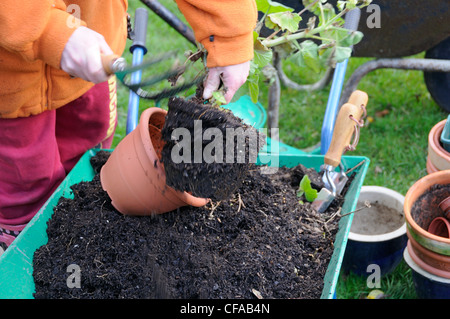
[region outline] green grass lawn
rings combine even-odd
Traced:
[[[426,174],[427,139],[429,130],[438,122],[446,118],[448,114],[441,110],[431,97],[424,83],[423,72],[387,69],[370,72],[359,84],[358,89],[367,92],[369,96],[367,111],[372,121],[362,128],[360,140],[356,150],[346,155],[367,156],[371,162],[363,184],[384,186],[405,194],[414,182]],[[321,128],[330,89],[330,84],[322,90],[312,92],[298,91],[282,87],[279,126],[281,141],[299,149],[303,149],[320,144]],[[182,52],[196,48],[152,12],[149,10],[148,45],[149,55],[171,51],[175,49]],[[382,278],[381,289],[391,298],[415,298],[409,267],[403,261],[393,274]],[[355,276],[340,279],[337,298],[360,298],[370,291],[366,284],[366,279]],[[129,94],[123,86],[118,87],[119,123],[115,137],[113,147],[125,136],[125,129]],[[285,73],[292,79],[300,83],[312,81],[314,77],[308,71],[300,69],[287,61],[284,65]],[[347,79],[357,67],[370,59],[364,58],[351,58],[346,73]],[[170,0],[161,0],[160,2],[183,19],[176,7],[175,2]],[[267,106],[267,88],[261,82],[260,103]],[[131,0],[129,13],[133,15],[136,7],[146,7],[140,1]],[[140,110],[154,106],[153,102],[141,100]],[[238,92],[236,98],[247,93],[244,86]],[[131,62],[131,56],[127,48],[124,56]],[[153,69],[155,73],[164,69]]]

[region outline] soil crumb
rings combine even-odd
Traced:
[[[426,231],[434,218],[439,217],[443,217],[444,215],[442,211],[439,207],[439,203],[450,195],[450,184],[435,184],[422,194],[412,206],[411,211],[411,216],[418,225]]]

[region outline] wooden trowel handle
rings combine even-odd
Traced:
[[[349,99],[349,101],[342,106],[338,114],[335,125],[331,142],[328,150],[324,158],[325,164],[337,167],[341,161],[341,157],[345,149],[349,144],[355,128],[355,121],[351,119],[351,116],[359,121],[364,113],[363,107],[366,107],[368,100],[368,96],[365,92],[357,90],[353,92]]]
[[[368,101],[368,97],[367,93],[364,92],[359,90],[356,90],[351,94],[347,103],[349,103],[358,106],[358,107],[362,105],[365,107],[367,106]]]
[[[114,62],[121,57],[115,54],[110,54],[112,55],[101,55],[101,56],[103,67],[105,71],[108,75],[111,75],[118,71],[114,69]]]

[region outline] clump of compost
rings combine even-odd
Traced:
[[[250,170],[255,166],[258,152],[265,145],[265,136],[255,128],[246,124],[229,110],[209,104],[201,98],[202,87],[198,87],[195,99],[188,100],[181,98],[170,98],[168,105],[168,111],[164,126],[161,132],[164,145],[162,152],[162,160],[165,169],[167,185],[177,190],[191,192],[194,196],[218,200],[226,199],[239,188]]]

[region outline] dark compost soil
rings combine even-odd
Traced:
[[[257,154],[265,142],[265,136],[251,126],[244,123],[229,110],[210,105],[200,97],[203,90],[199,86],[196,96],[189,100],[182,98],[170,98],[168,104],[168,111],[161,134],[164,145],[161,155],[166,174],[166,184],[177,190],[189,192],[198,197],[220,200],[226,199],[241,186],[243,180],[255,162]],[[176,130],[181,128],[190,133],[179,135]],[[183,161],[174,161],[174,154],[178,155]]]
[[[61,198],[48,225],[48,243],[35,252],[33,261],[36,298],[247,298],[320,298],[323,287],[323,279],[331,256],[339,218],[338,210],[343,201],[342,196],[335,200],[326,213],[319,215],[312,210],[309,203],[300,204],[296,192],[306,168],[300,165],[294,168],[280,168],[276,174],[263,175],[258,168],[251,170],[240,187],[228,200],[214,201],[202,208],[184,207],[166,214],[144,217],[123,216],[113,208],[107,194],[102,190],[98,175],[90,182],[82,182],[72,186],[74,199]],[[77,264],[81,272],[81,288],[68,288],[68,265]],[[97,172],[109,153],[101,151],[90,161]],[[314,180],[314,170],[309,170],[308,176]]]
[[[442,211],[439,207],[440,202],[450,195],[450,184],[436,184],[429,188],[426,192],[422,194],[412,206],[411,211],[411,216],[418,225],[425,230],[427,230],[432,220],[437,217],[445,217]]]

